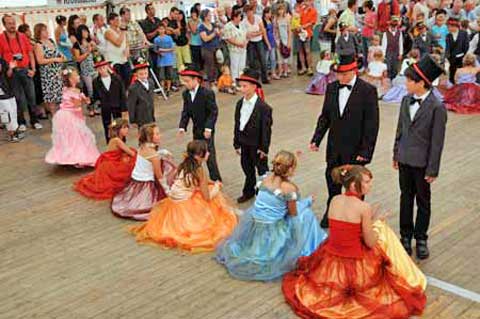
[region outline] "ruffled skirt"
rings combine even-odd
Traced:
[[[252,216],[253,207],[242,217],[239,225],[232,236],[225,242],[220,245],[217,251],[217,261],[225,266],[230,274],[234,277],[243,280],[273,280],[280,277],[285,273],[294,269],[297,259],[301,256],[309,256],[328,235],[319,227],[319,222],[311,209],[311,199],[302,199],[297,202],[297,217],[288,216],[271,224],[255,220]]]
[[[462,114],[480,114],[480,85],[473,83],[462,83],[454,86],[447,90],[444,95],[444,102],[447,109],[454,112]]]
[[[168,248],[178,248],[192,252],[214,251],[219,242],[223,240],[230,235],[237,224],[237,218],[232,208],[222,194],[218,193],[213,199],[207,201],[202,197],[201,193],[197,191],[189,199],[181,200],[174,200],[168,197],[159,203],[152,209],[150,218],[147,222],[139,226],[135,226],[129,229],[135,235],[138,242],[146,242],[155,243]]]
[[[316,73],[314,77],[313,77],[306,90],[307,95],[308,94],[319,95],[324,95],[326,92],[326,88],[329,83],[333,82],[336,78],[334,73],[330,72],[329,74],[320,73]]]
[[[367,319],[405,318],[422,313],[426,303],[426,297],[424,293],[426,285],[426,278],[405,252],[394,232],[384,222],[376,222],[375,227],[379,235],[379,243],[372,249],[366,249],[362,258],[351,258],[338,256],[331,253],[322,245],[315,253],[308,257],[303,257],[299,261],[297,270],[288,273],[284,278],[282,287],[286,300],[299,317],[306,318]]]

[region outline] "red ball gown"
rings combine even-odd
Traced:
[[[300,318],[370,319],[407,318],[413,315],[420,315],[425,307],[426,299],[424,292],[426,285],[426,278],[416,266],[404,250],[395,234],[384,222],[378,221],[374,224],[374,228],[379,234],[377,245],[370,249],[362,242],[362,228],[360,223],[352,223],[330,219],[330,236],[310,257],[300,257],[296,270],[286,274],[283,280],[283,292],[287,301]]]
[[[476,83],[476,74],[460,74],[456,84],[445,92],[444,97],[444,102],[447,109],[454,112],[462,114],[480,114],[480,85]]]
[[[102,200],[111,199],[113,196],[124,188],[130,180],[132,171],[135,165],[135,156],[133,158],[121,150],[114,150],[102,153],[96,162],[95,167],[95,171],[82,178],[74,184],[74,189],[86,197],[98,200]]]

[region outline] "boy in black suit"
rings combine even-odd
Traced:
[[[449,18],[447,22],[449,33],[446,38],[446,43],[445,56],[450,63],[449,74],[449,79],[451,83],[455,84],[455,74],[457,69],[462,67],[463,62],[463,58],[468,51],[469,47],[469,37],[467,32],[459,29],[460,27],[460,23],[458,19],[453,18]]]
[[[209,157],[207,161],[207,166],[209,170],[210,179],[213,181],[222,181],[217,163],[215,145],[214,140],[215,126],[218,114],[218,109],[214,92],[211,90],[201,86],[203,76],[197,67],[193,66],[189,66],[183,71],[179,72],[180,77],[186,88],[182,95],[183,99],[183,108],[179,125],[178,137],[183,137],[187,129],[190,119],[193,121],[193,139],[202,140],[206,140],[208,145]]]
[[[154,111],[154,82],[149,77],[149,64],[142,58],[138,58],[134,64],[134,69],[135,81],[129,86],[128,93],[127,103],[130,123],[135,125],[140,129],[143,125],[155,122]]]
[[[321,222],[322,228],[328,228],[328,207],[333,197],[341,193],[342,186],[334,183],[331,174],[333,168],[346,164],[355,164],[366,165],[372,160],[377,138],[379,126],[379,115],[377,91],[375,87],[357,77],[357,64],[353,55],[348,56],[340,56],[340,63],[334,67],[338,80],[328,84],[324,101],[322,112],[318,119],[316,128],[310,143],[310,151],[319,151],[319,145],[329,129],[326,158],[327,164],[325,175],[329,194],[326,211]]]
[[[261,87],[259,71],[251,69],[245,69],[242,75],[237,79],[243,98],[237,102],[235,113],[234,138],[233,145],[237,153],[241,158],[241,166],[246,178],[241,196],[237,200],[238,203],[246,202],[255,196],[255,190],[256,180],[255,167],[260,176],[265,175],[268,171],[268,153],[271,139],[272,111],[271,107],[259,98],[255,92],[257,88]]]
[[[98,101],[101,112],[102,121],[104,129],[106,142],[109,143],[109,126],[113,119],[120,118],[128,119],[128,114],[126,100],[127,100],[126,95],[125,88],[121,79],[116,75],[110,73],[110,62],[104,60],[103,57],[99,57],[95,64],[95,68],[99,75],[93,80],[93,100],[94,102]]]
[[[401,193],[400,202],[400,224],[401,242],[408,254],[412,254],[411,240],[414,236],[416,240],[416,254],[419,259],[429,258],[429,251],[427,245],[427,233],[430,221],[431,207],[431,199],[430,184],[435,181],[439,173],[440,161],[444,143],[447,115],[446,109],[431,91],[433,81],[443,73],[443,69],[433,60],[431,56],[427,55],[418,62],[409,67],[405,72],[407,90],[409,94],[404,97],[401,104],[393,152],[393,167],[399,170],[399,181]],[[418,208],[415,224],[413,218],[414,203],[415,199]]]

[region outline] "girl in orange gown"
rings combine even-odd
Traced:
[[[330,231],[329,238],[310,257],[300,257],[296,270],[285,275],[282,287],[286,299],[297,315],[303,318],[367,319],[406,318],[423,313],[426,302],[425,290],[426,286],[426,278],[413,262],[402,247],[400,242],[393,232],[384,222],[377,209],[362,201],[362,196],[368,193],[372,179],[370,171],[363,166],[353,165],[346,165],[335,169],[332,173],[334,180],[343,185],[347,191],[333,198],[329,208],[329,219]]]
[[[86,197],[93,199],[100,200],[110,199],[118,192],[123,189],[130,180],[132,171],[135,164],[136,152],[133,148],[129,148],[125,143],[129,128],[128,121],[121,119],[117,119],[110,124],[109,129],[109,135],[110,139],[107,147],[107,151],[101,154],[97,160],[95,166],[95,171],[82,178],[74,184],[74,189]]]
[[[178,167],[176,178],[169,192],[168,197],[159,203],[152,209],[149,220],[141,226],[129,229],[136,235],[137,242],[152,242],[168,247],[175,247],[192,252],[213,251],[219,242],[230,235],[237,223],[237,219],[231,207],[220,191],[220,183],[216,182],[212,185],[208,185],[208,179],[202,167],[203,163],[207,161],[208,157],[207,145],[205,141],[195,140],[188,144],[184,161]]]

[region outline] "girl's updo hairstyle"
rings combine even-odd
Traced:
[[[142,126],[139,131],[139,144],[140,146],[146,143],[152,143],[155,128],[159,128],[158,127],[155,123],[150,123]]]
[[[178,177],[182,172],[183,176],[183,182],[187,187],[196,186],[200,186],[200,179],[199,170],[201,167],[201,163],[198,162],[194,156],[197,156],[204,159],[207,154],[208,150],[207,143],[203,140],[194,140],[188,143],[186,152],[184,155],[184,159],[178,167],[177,172]]]
[[[333,169],[331,175],[333,180],[336,184],[340,184],[347,190],[349,190],[351,184],[354,183],[355,189],[357,193],[362,194],[362,189],[361,184],[363,180],[363,175],[368,175],[371,179],[373,176],[370,170],[360,165],[343,165]]]
[[[120,136],[120,130],[125,127],[129,127],[129,123],[128,120],[119,118],[117,119],[115,119],[109,126],[109,137],[110,139],[118,137],[117,138],[121,137]],[[126,138],[124,137],[120,138],[125,142],[126,142]]]
[[[72,86],[71,82],[70,84],[70,79],[71,75],[75,72],[78,72],[75,68],[71,67],[66,67],[66,68],[62,70],[61,77],[62,75],[63,86],[67,88],[71,88]]]
[[[289,177],[292,168],[295,169],[297,165],[297,159],[296,155],[288,151],[282,150],[276,154],[272,162],[272,171],[274,175],[285,179]]]

